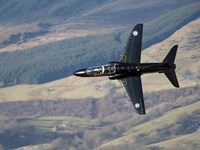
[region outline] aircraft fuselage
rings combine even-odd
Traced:
[[[145,108],[144,101],[143,92],[142,88],[141,75],[149,73],[164,73],[169,80],[175,87],[179,87],[179,84],[176,75],[175,70],[176,66],[174,63],[178,47],[178,45],[174,45],[170,50],[162,62],[158,63],[141,63],[142,38],[143,28],[143,24],[137,24],[132,30],[129,36],[123,51],[118,61],[111,62],[105,65],[100,66],[96,66],[82,69],[74,72],[74,75],[81,77],[92,77],[107,76],[112,80],[118,79],[127,93],[128,96],[133,105],[133,106],[138,114],[143,115],[145,114]]]
[[[82,69],[75,72],[74,71],[74,75],[82,77],[92,77],[105,76],[109,76],[109,79],[113,80],[116,79],[121,79],[132,76],[136,76],[149,73],[154,73],[156,72],[163,73],[163,70],[171,69],[175,69],[175,64],[163,63],[145,63],[135,64],[119,62],[110,62],[109,64],[100,66],[96,66]]]

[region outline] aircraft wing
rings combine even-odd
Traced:
[[[130,99],[137,113],[143,115],[141,114],[145,114],[145,108],[143,94],[142,88],[141,77],[139,76],[134,76],[126,78],[122,79],[119,79],[119,80],[125,89],[128,94],[128,96]]]
[[[119,61],[121,62],[128,63],[134,63],[139,64],[140,62],[141,55],[142,41],[143,24],[137,24],[132,30],[128,39],[126,45],[124,49],[124,51],[121,56]]]

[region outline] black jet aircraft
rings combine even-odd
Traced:
[[[112,80],[116,79],[119,80],[128,94],[128,96],[132,103],[135,109],[138,114],[145,114],[145,108],[143,95],[141,79],[141,75],[149,73],[153,73],[157,72],[160,73],[164,73],[169,80],[175,87],[179,87],[179,85],[175,72],[176,65],[174,63],[175,58],[178,46],[178,45],[173,46],[167,55],[161,63],[142,63],[140,62],[141,54],[142,42],[143,24],[137,24],[133,29],[127,41],[126,45],[122,54],[119,60],[120,61],[114,61],[102,66],[96,66],[82,69],[74,72],[74,75],[81,77],[92,77],[107,76]]]

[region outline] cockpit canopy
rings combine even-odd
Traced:
[[[86,70],[86,74],[91,75],[97,76],[106,75],[110,75],[115,74],[116,70],[116,68],[114,64],[106,64],[108,65],[100,66],[91,67]]]

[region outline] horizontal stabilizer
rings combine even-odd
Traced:
[[[176,74],[174,69],[170,69],[168,70],[164,70],[164,73],[169,80],[175,87],[179,87],[179,84],[177,79]]]

